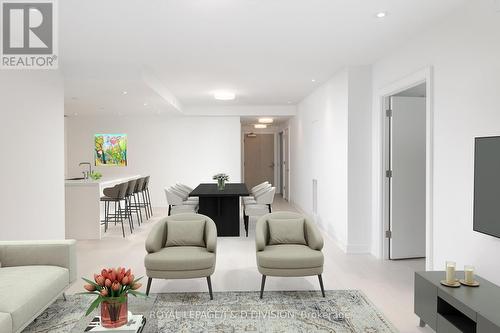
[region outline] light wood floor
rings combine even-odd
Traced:
[[[402,333],[419,332],[432,332],[429,328],[422,329],[418,327],[418,319],[413,313],[413,271],[424,269],[424,260],[383,261],[377,259],[370,255],[347,255],[341,251],[331,239],[325,235],[325,245],[323,251],[325,258],[323,278],[326,289],[361,289],[368,297]],[[133,269],[136,276],[143,276],[145,272],[143,261],[146,253],[144,243],[150,229],[159,218],[166,215],[166,209],[155,209],[155,216],[140,227],[136,228],[133,235],[128,234],[124,240],[121,234],[121,227],[113,225],[101,241],[79,241],[77,245],[78,277],[91,277],[103,267],[125,266]],[[232,291],[259,290],[261,277],[256,268],[254,237],[255,220],[251,218],[249,237],[227,238],[218,238],[218,245],[216,270],[212,278],[214,291]],[[280,278],[268,277],[265,290],[312,290],[319,289],[317,277],[291,278]],[[187,280],[153,281],[151,292],[207,291],[205,278]],[[278,195],[273,206],[273,210],[296,210]],[[82,291],[83,281],[77,281],[68,289],[69,294]],[[243,235],[243,223],[241,223],[242,235]]]

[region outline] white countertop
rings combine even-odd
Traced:
[[[140,175],[130,175],[128,176],[105,177],[103,177],[98,180],[93,180],[90,178],[86,180],[65,180],[65,186],[103,186],[115,184],[122,182],[128,181],[133,179],[137,179],[141,177]]]

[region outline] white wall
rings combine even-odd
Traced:
[[[371,152],[371,123],[372,113],[371,102],[372,98],[371,71],[371,66],[349,67],[348,104],[349,108],[348,119],[348,248],[348,252],[355,253],[362,253],[369,252],[371,241]]]
[[[476,0],[456,12],[438,26],[420,34],[405,46],[395,50],[375,64],[373,70],[373,88],[374,94],[384,87],[429,65],[433,67],[434,152],[433,221],[434,269],[442,269],[446,260],[456,260],[459,266],[471,264],[476,266],[479,274],[498,284],[500,280],[500,267],[497,256],[500,251],[500,239],[481,234],[473,231],[473,136],[500,135],[500,13],[495,10],[492,0]],[[380,150],[380,124],[377,117],[373,119],[373,139],[376,144],[373,154],[374,176],[379,176]],[[380,218],[375,208],[373,218],[373,254],[380,255]],[[380,101],[374,100],[374,111],[378,110]]]
[[[63,123],[64,109],[64,94],[61,76],[57,71],[11,71],[3,70],[0,75],[0,145],[0,173],[2,177],[2,189],[0,196],[0,240],[59,239],[64,239],[65,234],[64,217],[64,127]]]
[[[370,85],[371,75],[369,67],[343,69],[326,83],[315,90],[298,105],[297,115],[291,121],[291,199],[300,209],[307,213],[312,214],[312,180],[318,179],[318,211],[316,219],[322,226],[338,243],[341,248],[347,252],[367,252],[369,247],[370,177],[370,147],[371,94]]]
[[[240,118],[236,117],[136,116],[110,117],[81,116],[67,118],[68,174],[73,177],[80,176],[82,168],[78,167],[79,162],[88,161],[94,164],[93,138],[96,133],[123,133],[128,135],[128,167],[98,167],[97,169],[105,176],[131,175],[138,174],[151,176],[150,187],[153,205],[159,207],[167,205],[163,189],[180,181],[194,187],[203,182],[214,182],[211,178],[216,173],[223,172],[229,174],[231,183],[241,181],[240,156]]]

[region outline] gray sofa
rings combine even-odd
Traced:
[[[72,240],[65,240],[61,241],[0,241],[0,333],[20,332],[27,326],[61,295],[70,284],[76,280],[76,242]]]

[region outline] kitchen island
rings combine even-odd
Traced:
[[[103,210],[101,206],[100,199],[103,194],[103,188],[112,187],[116,185],[133,179],[137,179],[141,177],[140,175],[132,175],[130,176],[104,177],[95,181],[91,179],[85,180],[81,179],[65,180],[65,231],[66,239],[88,240],[93,239],[102,239],[101,222],[103,218]]]

